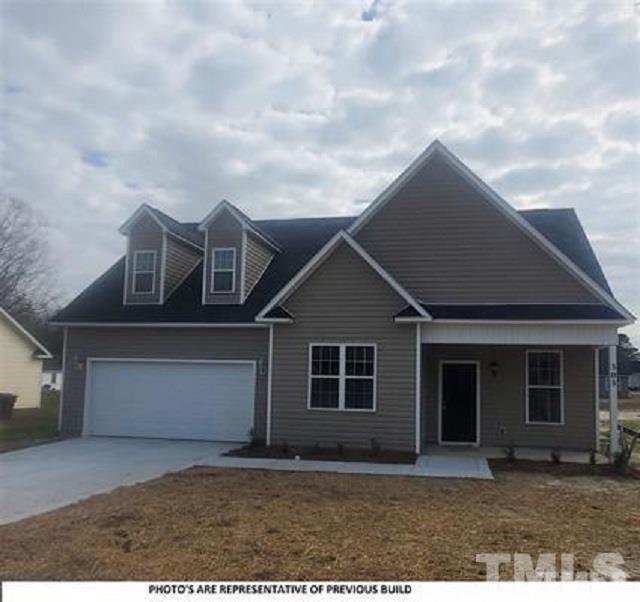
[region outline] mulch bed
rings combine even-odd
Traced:
[[[517,463],[507,468],[494,465],[496,481],[436,479],[221,469],[193,469],[95,497],[66,508],[0,528],[0,579],[186,580],[484,580],[484,565],[475,562],[476,553],[502,552],[538,554],[542,552],[575,553],[577,570],[589,569],[594,555],[607,550],[622,553],[629,576],[640,579],[640,482],[632,478],[563,474],[568,468],[548,464],[531,473]]]
[[[342,449],[322,447],[293,447],[248,445],[230,451],[224,455],[231,456],[249,458],[278,459],[294,459],[298,457],[302,460],[365,462],[396,464],[415,464],[417,456],[415,453],[389,450],[384,450],[374,453],[370,450],[347,448]]]

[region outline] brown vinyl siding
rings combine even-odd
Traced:
[[[371,255],[411,293],[424,302],[439,303],[467,302],[510,303],[599,302],[596,298],[580,283],[458,174],[441,157],[435,156],[391,199],[357,233],[356,238]]]
[[[245,288],[244,295],[247,297],[264,272],[273,257],[273,253],[270,249],[251,234],[247,234],[245,265]]]
[[[272,412],[272,444],[281,444],[334,446],[339,443],[354,447],[369,447],[374,437],[385,449],[415,450],[415,325],[401,325],[393,322],[393,315],[406,304],[350,247],[343,243],[285,302],[286,308],[296,318],[292,325],[274,325]],[[359,412],[307,409],[308,379],[308,356],[310,343],[377,343],[377,395],[375,412]]]
[[[564,385],[564,425],[526,425],[525,389],[526,350],[540,348],[535,346],[436,345],[423,345],[422,352],[423,369],[422,416],[423,439],[428,443],[438,443],[438,408],[439,400],[438,365],[440,360],[476,360],[480,362],[480,445],[507,447],[508,445],[589,450],[595,447],[595,404],[594,349],[586,346],[544,346],[544,349],[557,349],[563,351]],[[496,377],[491,373],[490,364],[495,361],[497,365]]]
[[[267,380],[266,371],[266,361],[268,357],[268,328],[262,328],[117,328],[88,328],[74,327],[68,329],[64,377],[62,427],[65,434],[79,435],[82,430],[86,369],[86,358],[150,358],[195,359],[252,360],[257,362],[255,421],[256,436],[265,437]],[[82,360],[82,368],[78,369],[78,359]]]
[[[164,298],[167,299],[174,290],[195,267],[202,257],[202,253],[193,247],[183,243],[170,236],[167,236],[166,247],[164,290]]]
[[[242,249],[242,225],[225,209],[208,225],[206,240],[205,258],[203,262],[205,290],[204,295],[206,304],[239,304],[240,300]],[[211,270],[212,252],[213,248],[234,248],[236,261],[235,272],[235,292],[231,294],[227,293],[211,293]]]
[[[128,235],[128,254],[126,280],[126,289],[125,304],[158,304],[161,299],[161,280],[160,275],[162,256],[162,246],[163,232],[159,225],[148,215],[144,214],[133,225]],[[133,293],[133,283],[134,255],[137,250],[144,251],[155,251],[156,255],[155,272],[155,290],[153,294],[147,294]]]

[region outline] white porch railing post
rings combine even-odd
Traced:
[[[608,349],[609,363],[609,373],[608,377],[609,383],[609,407],[610,429],[610,454],[613,456],[619,449],[618,413],[618,384],[617,361],[617,346],[611,345]]]

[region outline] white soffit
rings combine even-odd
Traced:
[[[618,344],[617,327],[607,324],[545,324],[465,323],[444,323],[432,322],[422,324],[421,334],[422,342],[426,344],[485,344],[518,345],[605,345]]]

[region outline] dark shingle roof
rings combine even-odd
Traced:
[[[284,220],[258,220],[253,222],[278,242],[281,252],[277,253],[268,268],[243,305],[201,305],[202,270],[196,267],[179,288],[161,305],[122,305],[122,289],[124,278],[124,257],[120,260],[54,317],[57,322],[177,322],[206,323],[210,322],[233,323],[253,321],[255,316],[268,302],[337,231],[348,228],[354,217],[337,217]]]
[[[584,272],[607,292],[611,294],[611,290],[604,274],[574,209],[533,209],[520,211],[520,215],[542,234],[579,267]]]
[[[617,320],[623,320],[624,316],[607,306],[600,304],[455,304],[433,304],[421,303],[422,307],[430,314],[433,319],[462,320]],[[396,317],[417,317],[417,313],[413,307],[407,306]]]
[[[279,249],[280,247],[279,243],[269,234],[268,230],[266,230],[260,225],[261,221],[253,220],[248,216],[244,212],[234,205],[233,208],[250,226],[252,228],[276,249]]]
[[[54,317],[57,322],[170,322],[203,323],[215,322],[228,323],[251,322],[255,316],[272,298],[334,234],[349,227],[356,217],[332,217],[270,220],[250,220],[254,226],[277,243],[281,250],[275,257],[243,305],[201,305],[202,270],[197,267],[162,305],[122,305],[122,290],[125,258],[122,258]],[[608,285],[593,251],[573,210],[557,210],[545,209],[520,212],[523,217],[608,292]],[[202,246],[202,234],[195,223],[179,223],[158,210],[154,210],[158,218],[172,231]],[[577,309],[572,318],[583,316],[584,308],[578,312],[577,306],[565,306],[565,315],[569,307]]]
[[[155,207],[146,206],[160,222],[171,232],[176,235],[186,239],[191,242],[201,247],[204,247],[204,234],[197,230],[197,224],[189,223],[183,223],[179,222]]]

